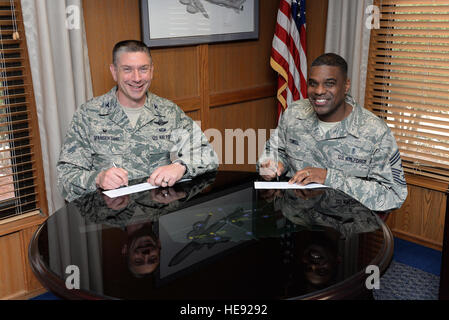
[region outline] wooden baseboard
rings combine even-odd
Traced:
[[[442,242],[441,244],[437,242],[427,239],[420,237],[419,236],[407,233],[400,230],[394,230],[393,228],[392,232],[394,236],[395,237],[408,241],[427,247],[433,249],[440,251],[442,251]]]
[[[38,296],[47,292],[48,291],[46,288],[42,287],[43,288],[36,289],[30,292],[21,292],[17,293],[12,296],[5,298],[7,300],[28,300]]]
[[[37,210],[24,214],[1,220],[0,227],[0,236],[2,236],[15,232],[28,228],[32,226],[39,225],[44,222],[47,218],[47,216],[38,210]]]

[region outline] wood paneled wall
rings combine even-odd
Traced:
[[[277,108],[275,94],[277,81],[275,72],[270,67],[269,60],[279,1],[260,0],[260,27],[258,40],[220,43],[168,48],[153,48],[152,55],[155,66],[154,78],[150,90],[159,95],[175,102],[192,118],[201,122],[202,129],[215,128],[221,133],[223,142],[221,150],[216,150],[225,162],[225,129],[240,129],[245,130],[251,128],[257,131],[267,130],[266,138],[270,130],[276,126]],[[100,95],[106,92],[115,84],[109,72],[112,46],[118,41],[126,39],[141,39],[139,0],[84,0],[83,4],[94,95]],[[307,33],[308,31],[307,52],[311,60],[323,52],[327,12],[327,0],[309,1],[307,9],[308,18]],[[245,164],[223,164],[220,169],[239,170],[255,170],[255,163],[248,163],[248,142],[245,148]],[[261,147],[264,141],[256,143]],[[256,153],[262,152],[260,147]]]
[[[46,291],[33,274],[29,263],[28,254],[28,246],[35,231],[39,224],[43,223],[45,218],[36,213],[31,213],[19,219],[11,218],[6,220],[0,221],[0,299],[25,299],[29,297],[37,295]]]
[[[406,174],[406,179],[408,186],[408,197],[401,208],[392,212],[387,219],[387,223],[395,236],[410,241],[438,250],[442,250],[443,234],[446,210],[448,185],[444,182],[438,182],[432,179]]]

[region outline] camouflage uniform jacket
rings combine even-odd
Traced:
[[[352,98],[348,96],[346,101],[354,107],[350,115],[329,131],[323,134],[318,125],[318,119],[308,99],[298,101],[289,106],[280,119],[278,126],[266,144],[264,152],[258,162],[258,166],[269,158],[282,162],[285,167],[287,176],[293,176],[297,171],[309,166],[328,169],[324,185],[344,192],[360,202],[371,210],[382,211],[399,208],[407,197],[407,188],[398,147],[389,127],[379,118],[367,110],[357,105]]]
[[[146,101],[142,112],[135,126],[131,126],[129,119],[118,103],[116,96],[117,86],[105,95],[92,99],[80,107],[74,115],[63,145],[57,165],[58,185],[65,200],[70,201],[88,192],[96,190],[95,177],[103,170],[111,168],[114,164],[128,171],[128,180],[149,176],[157,167],[177,162],[185,164],[187,168],[184,178],[193,177],[211,170],[215,170],[218,166],[218,159],[215,152],[197,124],[172,102],[148,92]]]

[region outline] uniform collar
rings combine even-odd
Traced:
[[[116,86],[105,95],[101,108],[100,106],[99,115],[104,116],[109,116],[111,120],[119,125],[123,126],[130,122],[125,113],[120,105],[116,95],[118,87]],[[141,127],[154,119],[164,116],[158,106],[154,104],[153,93],[147,92],[146,96],[146,100],[144,105],[143,112],[139,118],[135,128]]]
[[[304,101],[301,105],[297,118],[304,121],[304,126],[318,141],[346,137],[349,133],[357,138],[359,137],[358,130],[357,130],[360,124],[361,116],[361,108],[350,95],[347,95],[345,101],[350,104],[353,108],[352,112],[336,126],[324,134],[322,132],[319,127],[319,120],[313,109],[313,107],[308,99],[302,100]]]

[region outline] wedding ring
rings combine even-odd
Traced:
[[[308,171],[306,171],[306,177],[309,177],[310,176],[310,172]]]

